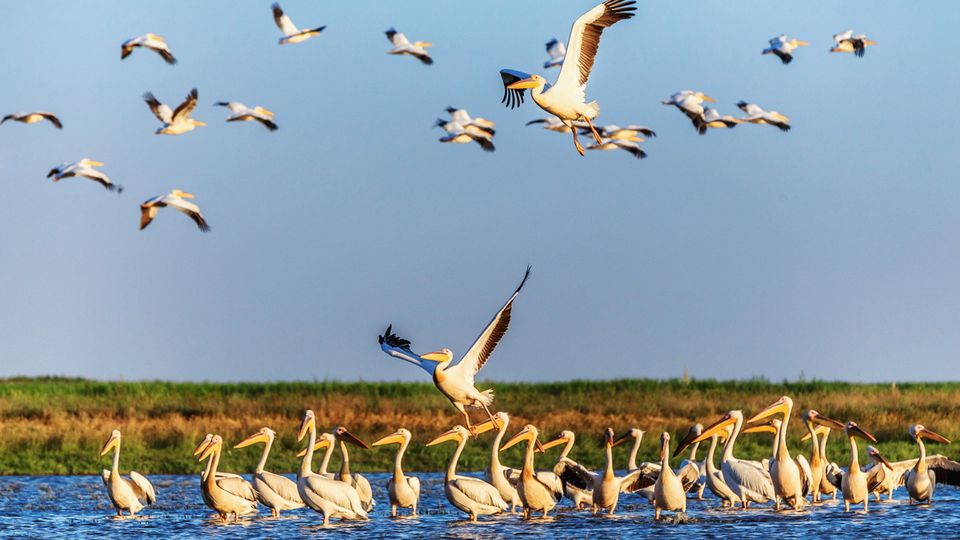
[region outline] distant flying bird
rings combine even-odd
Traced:
[[[434,46],[432,43],[419,41],[412,43],[408,40],[404,34],[397,31],[393,28],[389,28],[385,33],[389,41],[394,45],[393,49],[389,50],[387,54],[400,55],[410,55],[415,57],[420,60],[423,64],[428,65],[434,64],[426,48]]]
[[[721,116],[718,110],[714,108],[706,108],[703,115],[703,121],[707,128],[733,128],[740,123],[740,120],[728,115]]]
[[[634,142],[642,142],[644,139],[635,140],[640,133],[646,137],[655,137],[656,133],[650,128],[646,126],[631,124],[623,127],[615,125],[594,126],[603,138],[614,139],[631,140]],[[589,127],[584,125],[581,129],[581,134],[585,134],[584,129]]]
[[[565,58],[566,50],[564,43],[554,38],[546,43],[546,51],[550,58],[549,60],[544,63],[544,69],[548,69],[554,67],[561,67]]]
[[[156,130],[155,134],[178,135],[193,130],[198,126],[206,126],[204,122],[189,117],[197,105],[198,93],[195,87],[175,110],[171,110],[169,106],[158,101],[150,91],[142,96],[152,112],[164,125]]]
[[[748,115],[739,119],[742,122],[748,122],[758,124],[767,124],[775,126],[785,132],[791,129],[789,118],[776,111],[766,111],[755,104],[741,101],[736,105]]]
[[[622,20],[633,18],[635,0],[607,0],[582,15],[573,23],[568,41],[567,55],[571,61],[565,61],[554,85],[550,85],[543,77],[509,69],[500,70],[505,93],[501,102],[513,109],[523,103],[525,89],[530,89],[534,102],[545,111],[556,116],[568,124],[578,120],[586,120],[597,143],[602,143],[601,138],[592,125],[592,121],[600,112],[599,104],[595,101],[585,103],[585,89],[597,53],[602,31]],[[580,155],[584,156],[584,150],[578,139],[576,130],[572,130],[574,145]]]
[[[476,142],[481,146],[484,151],[491,152],[496,151],[491,136],[479,131],[475,128],[468,130],[465,126],[454,121],[444,123],[442,120],[437,120],[436,127],[442,127],[447,134],[439,139],[439,142],[465,144],[472,142]]]
[[[452,120],[445,120],[438,118],[433,127],[439,127],[448,132],[455,132],[461,130],[465,131],[468,133],[487,138],[492,138],[494,130],[472,124],[467,124],[465,125]]]
[[[233,114],[225,120],[228,122],[249,121],[256,121],[262,123],[269,131],[276,131],[279,127],[273,122],[274,113],[258,105],[252,108],[250,108],[243,104],[238,102],[218,102],[213,105],[227,107]]]
[[[64,163],[50,170],[46,177],[56,182],[62,179],[72,177],[82,177],[90,179],[99,183],[104,186],[107,190],[122,193],[123,187],[115,184],[103,173],[93,167],[102,167],[105,163],[86,158],[77,161]]]
[[[444,110],[450,115],[452,120],[465,126],[472,125],[482,128],[492,136],[495,132],[494,128],[496,123],[481,117],[471,117],[466,109],[460,109],[449,106]]]
[[[301,30],[296,27],[288,15],[285,14],[278,3],[273,3],[272,9],[274,20],[277,26],[283,33],[284,37],[279,40],[279,45],[284,45],[288,43],[299,43],[305,41],[311,37],[318,35],[326,28],[323,26],[305,30]]]
[[[208,232],[210,228],[201,212],[199,207],[195,204],[186,200],[195,198],[193,194],[187,193],[175,188],[168,194],[160,195],[149,199],[140,205],[141,215],[140,230],[145,229],[153,220],[156,216],[159,209],[169,206],[185,214],[193,220],[201,231]]]
[[[863,57],[867,46],[875,45],[878,43],[869,39],[863,34],[853,35],[853,30],[851,29],[844,32],[836,34],[832,37],[837,45],[830,49],[830,52],[853,53],[858,57]]]
[[[123,60],[133,52],[134,48],[141,47],[154,51],[162,57],[168,64],[173,65],[178,62],[171,52],[168,45],[163,37],[152,33],[147,34],[129,39],[121,45],[121,59]]]
[[[793,52],[797,47],[810,45],[808,42],[796,39],[790,39],[789,41],[784,33],[779,36],[768,41],[770,46],[762,51],[762,55],[773,54],[780,58],[783,64],[789,64],[793,59]]]
[[[0,122],[2,124],[9,120],[15,121],[27,124],[32,124],[47,120],[51,122],[57,129],[62,129],[62,122],[51,112],[36,111],[34,112],[20,112],[4,116]]]
[[[602,143],[589,145],[586,149],[589,150],[609,150],[620,149],[628,152],[638,159],[643,159],[647,157],[646,153],[636,142],[622,139],[604,139]]]
[[[565,123],[557,117],[553,116],[531,120],[524,125],[528,126],[538,124],[543,124],[543,129],[561,133],[569,133],[574,128]]]
[[[704,101],[708,102],[715,103],[714,99],[706,95],[702,92],[689,90],[683,90],[674,94],[666,100],[660,102],[665,105],[673,105],[691,120],[698,133],[702,135],[706,133],[707,127],[705,124],[703,116],[705,111],[702,105]]]

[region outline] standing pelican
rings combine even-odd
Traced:
[[[200,488],[202,499],[207,506],[213,508],[211,500],[208,493],[206,479],[213,472],[213,476],[215,481],[220,488],[246,500],[256,501],[256,493],[252,485],[245,479],[241,476],[233,473],[219,471],[212,471],[213,460],[208,460],[205,468],[200,477]],[[205,437],[196,448],[193,453],[193,456],[199,456],[212,442],[214,435],[208,432]],[[226,519],[226,514],[220,514],[221,519]]]
[[[801,475],[801,468],[798,464],[790,455],[786,442],[790,417],[793,409],[793,400],[787,396],[782,397],[749,420],[748,423],[758,422],[763,419],[776,415],[783,415],[780,424],[776,431],[776,453],[769,466],[769,472],[773,482],[775,497],[775,509],[779,511],[781,501],[792,506],[794,510],[800,510],[805,504],[804,481],[806,477]]]
[[[298,29],[292,21],[289,16],[285,14],[278,3],[272,3],[272,11],[275,23],[285,36],[279,40],[279,45],[292,44],[300,43],[312,37],[320,34],[325,28],[325,26],[304,30]]]
[[[842,475],[840,488],[844,499],[845,511],[849,512],[852,504],[864,504],[863,512],[868,513],[869,493],[867,486],[867,474],[861,470],[859,463],[859,453],[855,438],[859,437],[874,443],[878,442],[873,436],[858,426],[856,422],[850,421],[845,425],[835,420],[819,415],[813,422],[836,429],[843,429],[850,446],[851,462],[848,468]]]
[[[528,424],[499,449],[503,451],[522,441],[527,441],[527,446],[524,456],[524,463],[518,481],[517,490],[523,505],[524,518],[528,520],[533,512],[542,512],[542,517],[546,518],[549,511],[553,509],[563,496],[563,485],[555,481],[556,477],[552,475],[548,478],[541,478],[541,474],[534,469],[534,454],[538,441],[539,432],[535,426]]]
[[[255,121],[259,122],[270,131],[276,131],[278,128],[277,124],[273,121],[274,117],[274,113],[258,105],[252,108],[248,107],[242,103],[238,102],[218,102],[213,105],[226,107],[232,112],[231,116],[226,119],[226,122],[251,121]]]
[[[109,191],[116,191],[121,194],[124,188],[113,183],[108,176],[93,167],[101,167],[105,163],[83,157],[80,161],[63,163],[52,169],[47,173],[47,178],[52,178],[54,183],[62,179],[73,177],[84,177],[99,183]]]
[[[143,97],[154,116],[164,124],[156,130],[155,134],[176,135],[192,131],[198,126],[205,126],[207,123],[190,118],[197,105],[198,95],[197,89],[193,88],[184,100],[173,110],[167,105],[162,103],[150,92],[146,92]]]
[[[704,102],[716,103],[714,99],[699,91],[683,90],[674,94],[667,99],[661,101],[662,104],[675,106],[680,111],[689,118],[700,135],[705,135],[707,128],[704,119],[705,110],[703,106]]]
[[[758,124],[767,124],[772,125],[785,132],[791,129],[789,118],[776,111],[766,111],[754,103],[748,103],[744,101],[737,102],[737,107],[748,115],[738,120],[741,122],[746,122]]]
[[[562,67],[563,62],[566,54],[566,49],[564,43],[555,38],[553,38],[545,44],[546,51],[550,58],[544,62],[543,68],[548,69],[554,67]]]
[[[571,29],[566,55],[570,57],[570,61],[564,61],[555,83],[551,86],[543,77],[509,69],[500,70],[505,92],[502,101],[513,109],[523,102],[525,89],[530,89],[533,100],[539,107],[568,124],[581,119],[588,123],[597,143],[601,143],[601,137],[592,126],[592,121],[600,113],[600,105],[595,101],[585,103],[585,89],[598,49],[603,30],[622,20],[632,18],[636,9],[634,0],[607,0],[580,16],[574,23]],[[583,156],[584,150],[574,129],[573,140],[578,153]]]
[[[206,492],[205,501],[225,520],[232,514],[236,522],[242,516],[256,514],[258,510],[256,496],[250,498],[238,495],[221,487],[217,481],[217,470],[222,450],[223,440],[219,435],[214,435],[211,441],[206,446],[198,457],[199,462],[211,457],[212,462],[204,480],[204,488]]]
[[[47,120],[58,129],[62,129],[62,124],[58,117],[53,112],[37,111],[33,112],[20,112],[6,115],[0,121],[0,125],[9,120],[10,120],[27,124],[32,124]]]
[[[885,459],[877,448],[871,445],[867,445],[867,454],[873,463],[866,471],[867,477],[868,491],[876,496],[876,501],[880,503],[882,494],[887,494],[890,501],[894,501],[894,492],[901,479],[896,473],[892,465]]]
[[[346,441],[365,449],[369,448],[364,442],[352,434],[345,428],[341,426],[334,431],[334,436],[338,442],[342,458],[340,471],[335,478],[352,486],[357,492],[364,510],[368,512],[372,510],[376,503],[373,497],[371,485],[365,477],[359,474],[352,474],[350,470],[349,456]]]
[[[725,482],[721,471],[716,469],[714,463],[714,458],[715,452],[718,442],[725,442],[732,430],[732,426],[728,426],[723,430],[713,434],[710,439],[710,444],[705,462],[705,483],[708,489],[717,497],[721,499],[721,503],[724,508],[733,506],[739,498],[730,488]]]
[[[296,483],[288,478],[265,470],[265,465],[276,436],[275,432],[271,428],[263,427],[257,432],[235,445],[234,449],[243,448],[258,443],[263,443],[264,447],[259,461],[256,467],[252,483],[259,502],[270,508],[273,517],[279,517],[281,511],[294,510],[305,506],[299,495]]]
[[[762,55],[773,54],[777,56],[784,65],[791,63],[793,59],[793,53],[796,48],[809,45],[808,42],[796,39],[788,39],[784,33],[779,36],[769,40],[770,47],[766,48],[762,51]]]
[[[568,457],[574,445],[576,440],[574,432],[567,430],[562,430],[554,440],[542,445],[543,451],[563,443],[564,447],[559,455],[552,475],[558,479],[560,473],[557,469],[561,462],[576,463]],[[591,486],[586,488],[582,488],[572,483],[560,481],[563,488],[564,495],[574,503],[576,510],[581,510],[584,506],[592,504],[593,496]]]
[[[146,201],[141,204],[141,215],[140,230],[142,230],[150,224],[156,216],[159,209],[169,206],[176,209],[191,218],[202,232],[208,232],[210,228],[201,212],[198,206],[186,200],[194,198],[193,194],[187,193],[175,188],[168,194],[156,196]]]
[[[686,509],[686,491],[680,479],[671,468],[669,463],[670,457],[670,436],[669,432],[663,432],[660,437],[661,441],[660,457],[661,461],[661,471],[655,483],[655,519],[659,520],[662,510],[685,513]]]
[[[877,45],[876,41],[868,39],[866,35],[862,34],[854,36],[852,29],[834,35],[833,39],[836,45],[830,49],[830,52],[853,53],[858,57],[864,57],[866,46]]]
[[[121,434],[119,430],[113,430],[110,437],[100,450],[100,457],[113,450],[112,469],[101,471],[101,477],[107,489],[108,495],[117,513],[118,517],[123,515],[122,511],[127,510],[132,517],[143,508],[144,504],[151,505],[157,500],[154,488],[147,478],[134,471],[130,471],[129,478],[123,478],[119,471],[119,460],[121,441]]]
[[[485,480],[495,487],[503,498],[510,506],[510,512],[516,512],[516,507],[524,505],[515,485],[519,473],[515,470],[502,465],[499,458],[500,446],[509,424],[509,415],[501,411],[494,415],[495,423],[499,428],[491,446],[491,456],[488,468],[485,473]]]
[[[394,47],[386,53],[396,55],[409,55],[416,58],[426,65],[433,65],[433,60],[426,49],[432,47],[432,43],[419,41],[412,43],[408,40],[404,34],[397,31],[392,27],[385,32],[388,40],[392,43]]]
[[[921,423],[909,427],[909,433],[919,447],[920,456],[913,468],[904,474],[903,481],[910,498],[910,503],[928,503],[932,502],[934,490],[937,482],[947,480],[949,474],[949,484],[960,485],[960,464],[944,459],[938,462],[930,463],[927,458],[925,446],[923,442],[924,438],[943,444],[950,444],[950,441],[941,435],[926,428]]]
[[[395,458],[393,474],[387,484],[387,489],[391,505],[391,517],[397,517],[398,508],[411,508],[411,516],[417,516],[417,508],[420,492],[420,482],[417,477],[405,476],[402,469],[402,459],[411,439],[411,432],[404,428],[400,428],[394,433],[375,441],[372,446],[377,446],[389,444],[399,444]]]
[[[819,414],[814,411],[810,411],[811,415],[811,425],[815,425],[813,431],[810,431],[801,438],[802,441],[812,438],[820,437],[818,452],[820,457],[821,463],[818,468],[814,469],[811,461],[812,475],[815,479],[818,475],[820,479],[819,483],[814,483],[815,487],[813,493],[815,502],[820,502],[822,498],[821,495],[832,495],[833,500],[836,500],[837,494],[837,488],[840,483],[840,477],[837,472],[843,473],[838,465],[830,461],[826,454],[827,441],[831,430],[828,426],[817,424],[812,421],[815,416]]]
[[[529,276],[531,268],[528,266],[522,281],[463,357],[457,363],[451,363],[454,354],[446,348],[423,355],[414,354],[410,348],[410,341],[393,334],[391,324],[378,339],[382,350],[389,355],[413,363],[430,373],[436,386],[451,402],[464,417],[468,429],[470,429],[469,416],[465,408],[482,408],[493,422],[493,416],[489,409],[494,399],[493,390],[480,391],[475,387],[474,380],[476,374],[484,365],[506,332],[510,323],[513,303]]]
[[[125,59],[133,52],[134,48],[141,47],[155,52],[163,58],[169,65],[173,65],[177,63],[176,59],[173,55],[165,39],[157,34],[147,33],[147,34],[131,38],[121,44],[121,60]]]
[[[561,459],[553,470],[566,483],[571,483],[582,489],[592,489],[592,499],[593,513],[597,514],[601,510],[607,510],[609,515],[613,515],[621,493],[636,491],[648,483],[641,469],[633,470],[623,477],[617,477],[614,470],[612,449],[626,440],[627,434],[615,440],[612,428],[606,428],[604,435],[604,442],[606,457],[606,465],[601,475],[591,471],[567,458]]]
[[[299,495],[305,504],[312,509],[323,514],[323,524],[328,525],[331,518],[337,518],[349,520],[368,520],[368,515],[362,506],[356,490],[348,483],[327,478],[312,471],[312,459],[314,450],[318,448],[317,441],[316,415],[312,410],[306,410],[298,434],[298,442],[308,435],[308,443],[303,454],[297,483]],[[321,442],[320,447],[331,445],[332,438]]]
[[[811,502],[816,503],[820,502],[827,462],[826,458],[822,451],[818,437],[820,430],[824,430],[829,429],[822,426],[816,426],[813,420],[820,414],[816,411],[811,409],[803,412],[802,419],[807,430],[807,434],[805,434],[801,440],[810,438],[812,446],[811,455],[809,460],[810,476],[810,484]]]
[[[468,514],[471,521],[477,521],[478,516],[497,514],[507,510],[510,506],[501,496],[498,490],[490,484],[478,478],[457,475],[456,469],[458,461],[467,442],[472,433],[462,426],[457,425],[426,444],[430,446],[449,441],[456,441],[458,445],[453,454],[445,475],[444,490],[448,500],[455,507]],[[481,433],[490,429],[496,424],[494,419],[475,426],[474,433]]]

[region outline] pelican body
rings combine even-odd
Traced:
[[[661,465],[661,470],[655,484],[654,495],[655,519],[660,519],[661,511],[665,510],[674,512],[685,513],[686,509],[686,491],[680,479],[674,472],[670,466],[670,436],[669,432],[662,432],[661,437],[661,449],[660,453]]]
[[[171,207],[177,210],[191,218],[202,232],[207,232],[211,229],[200,210],[199,206],[187,200],[195,197],[194,195],[175,188],[170,193],[153,197],[143,202],[140,207],[141,213],[140,230],[145,229],[153,220],[156,216],[160,208]]]
[[[104,166],[103,162],[98,161],[87,158],[74,162],[63,163],[48,172],[47,178],[52,178],[55,183],[65,178],[76,177],[84,177],[99,183],[109,191],[116,191],[121,194],[124,187],[114,184],[106,174],[94,168]]]
[[[364,442],[352,434],[345,428],[341,426],[334,431],[334,436],[338,443],[342,458],[340,471],[335,477],[335,479],[346,483],[352,486],[357,492],[364,510],[368,512],[372,510],[376,503],[373,497],[371,485],[365,477],[359,474],[355,474],[351,473],[349,455],[346,443],[348,442],[365,449],[369,448]]]
[[[198,96],[197,88],[193,88],[184,100],[174,109],[161,102],[150,92],[144,93],[143,98],[154,115],[163,125],[156,130],[155,134],[172,135],[179,135],[193,130],[200,125],[205,127],[206,123],[192,118],[191,114],[197,106]]]
[[[810,45],[806,41],[795,39],[788,39],[784,33],[779,36],[769,40],[770,47],[766,48],[762,51],[762,55],[774,54],[781,60],[782,64],[786,65],[792,62],[793,58],[793,53],[798,47]]]
[[[877,42],[869,39],[866,35],[862,34],[854,36],[852,29],[834,35],[835,46],[830,49],[830,52],[848,53],[852,53],[859,58],[863,57],[867,46],[877,45]]]
[[[909,433],[918,446],[920,455],[915,466],[904,474],[903,481],[909,495],[910,503],[927,503],[932,502],[933,494],[937,483],[936,473],[928,467],[924,438],[944,444],[950,444],[950,441],[941,435],[926,428],[919,423],[910,427]]]
[[[300,30],[284,12],[277,2],[272,5],[272,11],[275,23],[284,35],[284,37],[279,39],[279,45],[292,44],[300,43],[312,37],[320,34],[325,28],[325,26],[318,27],[304,30]]]
[[[172,65],[176,64],[177,60],[173,55],[165,39],[157,34],[147,33],[147,34],[131,38],[121,44],[121,60],[125,59],[132,53],[135,48],[144,48],[152,51],[160,55],[167,64]]]
[[[388,40],[392,43],[393,48],[386,53],[393,55],[409,55],[416,58],[425,65],[429,65],[433,64],[433,60],[426,49],[432,47],[432,43],[419,41],[411,43],[403,33],[399,32],[392,27],[385,32]]]
[[[402,459],[411,439],[411,432],[402,427],[394,433],[375,441],[372,446],[377,446],[389,444],[399,444],[395,459],[393,473],[387,484],[387,489],[391,507],[391,516],[395,518],[398,514],[398,508],[411,508],[411,516],[416,516],[420,492],[420,480],[416,477],[406,476],[402,469]]]
[[[203,482],[203,488],[206,493],[205,500],[225,521],[231,514],[236,522],[242,516],[256,514],[258,510],[256,497],[251,488],[251,494],[244,496],[222,488],[217,481],[217,471],[222,450],[223,438],[215,434],[199,455],[198,461],[203,461],[210,458],[211,462]]]
[[[534,455],[535,447],[538,443],[539,432],[535,426],[528,424],[500,448],[501,452],[522,441],[527,441],[527,446],[524,456],[524,463],[518,480],[517,491],[524,507],[524,518],[528,520],[533,512],[542,512],[542,517],[546,518],[549,511],[554,508],[563,495],[562,485],[558,485],[555,481],[556,477],[551,474],[549,478],[541,478],[541,474],[534,469]]]
[[[303,454],[297,484],[299,494],[305,505],[323,515],[323,524],[328,526],[331,518],[350,520],[367,520],[368,516],[362,505],[356,490],[349,483],[327,478],[312,471],[312,459],[314,451],[332,444],[333,438],[326,439],[317,444],[316,416],[312,410],[306,410],[298,434],[298,442],[308,436],[308,443]]]
[[[523,503],[515,485],[518,475],[515,470],[503,466],[500,461],[499,454],[502,440],[509,425],[509,415],[504,412],[499,412],[494,415],[495,422],[499,428],[492,444],[490,462],[485,475],[486,481],[495,487],[503,498],[510,506],[510,511],[515,513],[517,506],[522,507]]]
[[[37,111],[33,112],[21,112],[7,115],[0,119],[0,125],[10,120],[27,124],[32,124],[47,120],[58,129],[62,129],[62,124],[58,117],[53,112]]]
[[[238,122],[255,121],[260,123],[270,131],[276,131],[278,127],[274,120],[274,113],[258,105],[252,108],[247,106],[243,103],[230,101],[232,102],[218,102],[213,105],[218,106],[222,106],[227,108],[231,111],[231,115],[226,120],[226,122]]]
[[[445,475],[444,486],[444,492],[449,502],[458,509],[468,514],[470,521],[478,521],[478,516],[498,514],[508,509],[509,505],[501,496],[498,490],[493,486],[485,481],[478,478],[462,476],[458,475],[456,471],[458,461],[467,442],[471,437],[471,432],[462,426],[458,425],[427,443],[427,447],[449,441],[457,441],[457,447],[452,456]],[[488,430],[496,423],[494,419],[476,426],[474,431],[478,433]]]
[[[265,465],[277,434],[272,429],[265,427],[234,446],[235,450],[259,443],[265,444],[253,477],[252,484],[259,502],[271,509],[272,517],[279,517],[282,511],[295,510],[305,506],[299,495],[296,483],[288,478],[265,470]]]
[[[131,517],[148,505],[153,504],[156,500],[155,489],[147,478],[136,472],[131,471],[128,478],[122,477],[119,471],[119,459],[121,443],[121,434],[119,430],[113,430],[110,437],[100,450],[100,457],[113,450],[112,466],[110,470],[103,470],[101,476],[112,504],[116,511],[118,517],[123,515],[123,511],[128,511]]]
[[[753,423],[775,415],[783,415],[779,426],[776,430],[775,455],[769,466],[769,472],[773,483],[775,495],[775,509],[780,510],[780,500],[791,505],[794,510],[800,510],[805,504],[804,484],[800,468],[797,463],[790,455],[786,440],[788,432],[787,428],[793,408],[793,401],[788,396],[784,396],[750,419],[748,423]]]

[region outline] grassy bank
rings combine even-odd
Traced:
[[[295,471],[295,432],[304,408],[315,410],[321,430],[343,425],[368,442],[404,426],[414,433],[414,441],[406,456],[408,470],[442,470],[452,449],[446,445],[425,449],[424,443],[460,420],[452,406],[428,383],[236,383],[105,382],[62,378],[20,378],[0,380],[0,474],[90,474],[110,464],[96,453],[114,427],[124,432],[122,467],[146,473],[193,473],[201,470],[190,452],[206,432],[219,433],[231,445],[265,425],[279,432],[268,468],[278,471]],[[910,384],[856,384],[825,382],[772,383],[760,380],[719,382],[710,380],[616,380],[534,384],[488,383],[477,386],[497,389],[496,409],[512,413],[511,432],[531,422],[550,435],[562,429],[574,429],[579,438],[571,457],[587,465],[600,466],[604,460],[598,436],[607,425],[618,431],[634,425],[649,432],[640,452],[643,460],[653,460],[657,452],[656,436],[666,428],[679,440],[693,422],[710,423],[727,409],[738,408],[751,415],[785,393],[793,398],[798,409],[812,408],[841,420],[853,419],[877,437],[889,459],[903,459],[916,454],[906,434],[907,425],[918,421],[954,440],[960,437],[960,383]],[[392,466],[392,449],[357,450],[350,454],[353,468],[358,471],[383,471]],[[220,468],[240,472],[251,471],[259,455],[259,448],[227,451]],[[464,469],[480,469],[486,465],[491,435],[469,444],[461,462]],[[761,457],[769,454],[771,438],[764,435],[747,435],[738,444],[740,457]],[[837,437],[831,439],[830,458],[839,461],[847,459],[846,443]],[[791,425],[792,449],[809,448],[798,441],[802,431],[797,421]],[[519,464],[520,449],[512,449],[504,455],[505,462]],[[951,447],[933,449],[954,457],[960,453]],[[621,467],[627,450],[616,449]]]

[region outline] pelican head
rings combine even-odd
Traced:
[[[808,416],[814,425],[821,426],[830,429],[843,430],[845,429],[845,425],[838,421],[823,415],[813,410],[808,411]]]
[[[197,461],[203,461],[215,452],[219,451],[222,446],[223,441],[221,436],[217,435],[214,435],[211,440],[206,446],[199,456]]]
[[[709,96],[708,96],[702,92],[698,91],[693,94],[695,97],[703,101],[706,101],[712,103],[716,103],[715,99]]]
[[[759,413],[755,415],[747,421],[748,424],[752,424],[774,415],[781,414],[785,417],[793,407],[793,400],[787,396],[783,396]]]
[[[175,197],[192,199],[195,198],[195,195],[183,191],[179,189],[173,189],[170,193]]]
[[[411,438],[411,432],[404,428],[401,428],[392,434],[384,437],[373,442],[371,446],[378,446],[390,444],[399,444],[401,445],[408,444]]]
[[[872,442],[876,443],[877,441],[874,436],[859,427],[857,423],[853,421],[849,421],[844,427],[846,435],[849,437],[859,437]]]
[[[193,456],[198,456],[206,447],[212,440],[214,434],[207,433],[204,438],[198,445],[193,452]]]
[[[893,468],[890,464],[879,451],[878,449],[871,445],[867,445],[867,453],[870,458],[876,463],[882,463],[886,467],[892,470]]]
[[[546,80],[542,77],[536,74],[528,76],[530,77],[509,84],[506,88],[510,90],[519,90],[536,88],[544,86],[546,84]]]
[[[693,426],[690,429],[683,439],[678,443],[677,452],[678,453],[689,446],[693,445],[697,439],[699,437],[703,434],[704,428],[702,424],[697,423]],[[620,438],[624,438],[628,435],[625,435]]]
[[[332,434],[328,433],[323,433],[318,436],[318,439],[313,448],[315,452],[326,449],[327,448],[333,446],[336,440]],[[296,457],[301,458],[305,456],[307,452],[307,447],[297,452]]]
[[[235,449],[243,448],[258,443],[270,444],[275,439],[276,433],[271,429],[267,427],[263,427],[258,431],[245,439],[234,446]]]
[[[922,424],[917,424],[910,427],[908,431],[910,435],[914,440],[918,440],[924,438],[944,444],[950,444],[951,441],[941,435],[926,428]]]
[[[453,358],[453,354],[451,350],[447,348],[442,348],[442,349],[421,355],[422,358],[429,360],[437,361],[441,363],[450,362]]]
[[[523,441],[533,442],[537,440],[539,433],[536,427],[531,424],[527,424],[521,431],[516,434],[500,448],[501,452],[510,448],[520,442]]]
[[[334,437],[339,441],[345,441],[368,450],[369,446],[357,437],[351,433],[343,426],[338,426],[334,432]]]
[[[106,442],[101,449],[99,455],[102,456],[106,454],[111,450],[119,446],[121,439],[121,434],[119,430],[114,429],[111,434],[110,438]]]
[[[563,430],[552,440],[542,445],[542,448],[544,451],[553,447],[575,441],[575,435],[572,431],[568,430]]]
[[[742,411],[736,410],[731,410],[723,415],[719,420],[707,427],[697,436],[689,439],[685,438],[678,446],[676,450],[677,454],[681,453],[686,447],[694,443],[705,441],[715,434],[722,436],[731,432],[733,427],[738,421],[742,423],[743,417]],[[732,429],[729,432],[728,427]]]
[[[669,446],[671,438],[670,433],[665,431],[661,433],[660,440],[661,442],[660,459],[662,461],[667,458],[669,450]]]
[[[454,441],[461,443],[470,438],[471,434],[467,429],[460,425],[456,425],[456,426],[427,443],[426,446],[431,446],[450,441]]]
[[[631,438],[638,441],[642,440],[642,439],[646,432],[636,427],[633,427],[629,429],[615,441],[615,445],[623,442]]]
[[[316,419],[315,414],[312,410],[308,409],[304,414],[301,425],[299,429],[297,440],[300,441],[307,435],[309,431],[316,431]]]

